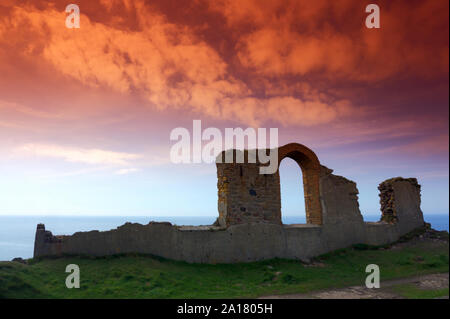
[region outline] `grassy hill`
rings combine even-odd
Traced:
[[[0,297],[5,298],[234,298],[293,293],[305,293],[318,290],[344,287],[352,285],[364,285],[366,276],[365,269],[368,264],[376,264],[380,266],[382,284],[383,280],[449,271],[449,250],[448,239],[417,239],[383,248],[358,245],[321,256],[307,264],[296,261],[277,259],[259,262],[235,264],[191,264],[142,255],[120,255],[101,258],[77,257],[65,257],[39,260],[31,259],[25,264],[17,262],[0,262]],[[80,289],[68,289],[65,285],[66,276],[65,269],[68,264],[76,264],[80,267],[81,285]]]

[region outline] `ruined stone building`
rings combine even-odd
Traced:
[[[242,163],[217,163],[218,210],[219,216],[214,226],[177,226],[166,223],[151,222],[146,225],[128,223],[113,230],[101,232],[97,231],[79,232],[69,236],[54,236],[41,224],[37,226],[34,257],[65,254],[78,254],[99,256],[121,253],[142,253],[155,255],[171,259],[205,263],[226,263],[254,261],[273,258],[306,259],[334,250],[361,243],[373,245],[380,245],[394,242],[401,236],[425,224],[420,206],[420,186],[415,178],[395,178],[387,180],[380,184],[381,217],[379,222],[364,222],[359,207],[356,183],[341,176],[334,175],[332,170],[322,166],[314,152],[303,145],[292,143],[278,148],[278,164],[287,157],[296,161],[302,170],[305,201],[306,224],[283,225],[281,219],[280,176],[278,171],[272,174],[260,174],[259,169],[262,164],[257,160],[253,163],[249,161]]]

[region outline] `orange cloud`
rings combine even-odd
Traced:
[[[160,110],[189,110],[194,114],[205,115],[214,119],[231,120],[255,126],[271,121],[284,126],[309,126],[337,122],[346,117],[359,118],[367,108],[354,104],[350,96],[343,98],[338,87],[344,84],[351,87],[370,83],[375,84],[398,77],[437,77],[448,74],[448,40],[441,35],[448,34],[448,3],[444,1],[405,2],[394,0],[387,4],[382,4],[382,29],[370,31],[364,27],[365,3],[350,0],[335,2],[319,0],[313,2],[296,0],[278,1],[195,1],[191,5],[199,10],[198,23],[174,23],[169,17],[171,10],[161,13],[158,0],[150,5],[143,1],[113,0],[115,1],[85,2],[81,6],[81,29],[68,29],[64,27],[65,13],[61,8],[38,1],[27,1],[28,5],[10,7],[0,23],[0,52],[13,52],[31,64],[47,64],[54,69],[49,70],[91,88],[112,90],[123,95],[143,97],[149,105]],[[222,35],[224,41],[214,41],[207,37],[208,29],[217,22],[217,14],[223,16]]]
[[[307,92],[297,91],[289,94],[272,96],[268,99],[259,96],[244,82],[233,75],[232,68],[214,48],[204,41],[192,30],[187,27],[169,23],[163,15],[150,11],[141,0],[133,3],[140,28],[136,30],[117,29],[106,24],[94,22],[86,14],[81,17],[81,29],[68,29],[64,27],[65,13],[48,6],[45,10],[38,10],[33,7],[14,7],[10,16],[0,24],[0,34],[9,35],[20,33],[24,25],[33,32],[33,38],[23,37],[23,43],[18,39],[15,48],[21,47],[25,56],[41,58],[52,65],[57,71],[90,87],[107,87],[124,94],[138,93],[147,99],[150,104],[159,109],[180,108],[186,109],[215,118],[232,120],[256,126],[270,119],[285,125],[312,125],[326,123],[346,114],[352,106],[348,101],[335,101],[324,95],[317,94],[305,96]],[[110,10],[117,2],[105,5]]]
[[[442,0],[413,2],[409,1],[398,1],[380,2],[381,12],[381,30],[368,30],[364,24],[366,3],[359,1],[328,1],[324,0],[310,1],[289,0],[285,1],[262,1],[252,0],[241,2],[229,0],[210,1],[211,9],[224,15],[230,27],[236,31],[237,39],[238,58],[242,65],[260,74],[269,75],[295,75],[318,74],[322,77],[368,81],[378,81],[390,78],[402,72],[414,76],[448,74],[448,1]]]

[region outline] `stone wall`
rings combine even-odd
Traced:
[[[246,262],[273,258],[306,259],[337,249],[360,243],[379,245],[396,241],[399,237],[424,224],[423,215],[420,209],[420,186],[415,179],[394,178],[379,184],[382,214],[381,221],[374,223],[364,222],[359,207],[356,183],[341,176],[334,175],[332,170],[321,165],[313,152],[300,144],[289,144],[278,149],[279,162],[286,157],[293,158],[302,167],[307,220],[307,224],[295,225],[283,225],[281,221],[280,182],[278,172],[268,175],[259,174],[259,163],[217,163],[219,221],[213,226],[175,226],[168,223],[159,223],[151,222],[145,225],[127,223],[113,230],[101,232],[97,231],[75,233],[71,236],[54,236],[41,224],[37,226],[34,257],[68,254],[101,256],[122,253],[139,253],[150,254],[176,260],[204,263],[223,263]]]
[[[398,222],[399,218],[411,219],[418,218],[423,220],[423,215],[420,209],[421,198],[420,194],[421,192],[421,188],[416,178],[406,178],[398,177],[396,178],[389,179],[379,184],[381,210],[382,214],[381,220],[390,223],[394,223]]]
[[[323,224],[324,238],[328,250],[332,250],[349,246],[355,243],[361,243],[365,242],[365,227],[362,215],[359,208],[358,197],[358,190],[355,182],[349,180],[344,177],[332,174],[333,171],[324,166],[321,166],[320,181],[320,197],[323,215]]]
[[[421,188],[416,178],[406,178],[399,177],[395,178],[389,179],[380,184],[380,201],[382,213],[382,217],[381,220],[393,224],[400,229],[400,232],[407,232],[412,230],[417,227],[416,224],[423,224],[424,222],[423,214],[420,207],[421,201]],[[389,205],[386,205],[386,193],[385,189],[387,189],[389,194],[388,201]],[[390,212],[395,219],[386,218]]]
[[[225,227],[238,224],[253,222],[263,222],[277,224],[281,224],[280,176],[278,170],[272,174],[260,174],[260,167],[265,165],[258,160],[257,152],[253,157],[254,161],[249,161],[249,151],[243,152],[244,163],[225,163],[225,154],[231,151],[226,151],[219,155],[217,164],[218,209],[219,213],[218,224]],[[285,157],[291,158],[297,162],[302,170],[303,181],[299,181],[299,186],[303,184],[305,200],[306,219],[309,224],[322,224],[322,208],[320,202],[319,186],[320,174],[320,163],[314,152],[301,144],[292,143],[278,148],[278,166]],[[236,154],[240,151],[233,150],[233,158],[236,159]]]
[[[260,174],[260,163],[217,163],[218,210],[219,212],[218,225],[226,227],[238,224],[257,222],[263,222],[281,225],[280,179],[278,172],[274,174]]]
[[[366,223],[366,234],[367,242],[374,245],[379,245],[386,244],[398,239],[398,237],[424,225],[424,221],[423,214],[420,208],[421,200],[421,194],[420,196],[421,187],[418,183],[416,178],[409,178],[396,177],[387,180],[381,183],[378,188],[380,192],[381,218],[379,222],[375,223]]]
[[[359,209],[358,196],[359,192],[356,186],[356,183],[344,177],[332,174],[333,170],[329,169],[325,166],[321,166],[320,181],[320,196],[323,214],[323,220],[325,225],[332,225],[354,223],[363,223],[363,218]]]

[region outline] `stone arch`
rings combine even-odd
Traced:
[[[278,167],[283,159],[287,157],[293,159],[300,167],[302,171],[305,202],[305,211],[307,223],[321,225],[323,221],[322,214],[322,208],[320,202],[319,175],[320,177],[320,163],[315,153],[310,149],[303,145],[296,143],[291,143],[278,148]]]

